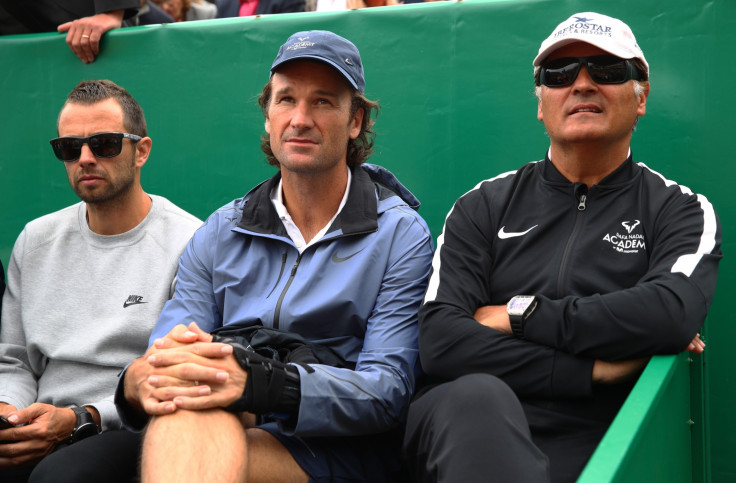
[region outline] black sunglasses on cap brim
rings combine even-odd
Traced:
[[[140,141],[142,137],[134,134],[110,132],[108,133],[100,133],[85,137],[61,137],[50,140],[51,145],[57,158],[62,161],[74,161],[80,159],[82,146],[86,143],[94,155],[99,158],[111,158],[119,155],[122,150],[123,139],[128,138],[134,143]]]
[[[545,62],[541,65],[540,76],[540,83],[548,87],[561,87],[571,85],[577,77],[582,65],[586,66],[587,72],[593,81],[599,84],[621,84],[631,79],[642,80],[642,74],[630,61],[611,55],[597,55],[588,57],[564,57]]]

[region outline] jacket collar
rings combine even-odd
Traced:
[[[329,229],[328,234],[339,232],[343,234],[351,234],[377,231],[378,226],[377,218],[378,212],[376,188],[368,173],[363,168],[351,169],[353,177],[346,204]],[[288,237],[285,229],[270,199],[270,193],[278,184],[282,174],[277,173],[270,179],[265,181],[254,188],[244,197],[242,206],[243,214],[236,227],[249,232],[264,234],[271,234]]]
[[[635,173],[633,158],[630,150],[629,155],[625,161],[615,170],[599,182],[597,186],[609,186],[624,183],[634,178]],[[551,161],[548,153],[541,165],[543,172],[543,178],[553,183],[570,184],[572,183],[561,174]]]

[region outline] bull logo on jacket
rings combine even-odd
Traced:
[[[640,250],[646,250],[644,235],[641,233],[634,233],[635,229],[640,225],[640,220],[636,220],[630,221],[621,221],[621,225],[625,229],[625,233],[616,232],[615,234],[607,233],[602,239],[612,244],[613,249],[621,253],[639,253]]]

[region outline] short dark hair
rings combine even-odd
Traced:
[[[358,138],[348,140],[347,153],[347,165],[351,168],[356,167],[365,162],[373,152],[375,133],[372,128],[380,108],[378,103],[370,100],[357,90],[353,89],[350,115],[353,116],[361,107],[364,113]],[[268,109],[272,95],[272,84],[270,79],[258,98],[258,103],[265,117],[268,118]],[[269,133],[264,133],[261,137],[261,149],[264,153],[270,165],[278,167],[280,163],[275,157],[271,148]]]
[[[127,132],[143,137],[147,137],[147,128],[143,110],[134,98],[123,88],[109,80],[89,80],[80,82],[69,94],[63,107],[70,103],[86,105],[92,105],[106,100],[111,98],[116,100],[123,110],[123,123]]]

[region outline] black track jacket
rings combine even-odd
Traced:
[[[490,373],[503,379],[523,402],[545,407],[545,411],[574,415],[581,412],[607,427],[634,383],[617,386],[594,386],[591,380],[593,361],[599,359],[612,361],[681,352],[702,326],[715,289],[721,238],[720,224],[709,200],[633,161],[630,156],[616,171],[588,190],[584,184],[568,182],[547,158],[482,182],[459,199],[449,213],[433,259],[433,271],[424,304],[420,311],[420,358],[427,375],[447,380],[471,373]],[[521,294],[537,295],[540,304],[527,320],[523,339],[501,333],[477,323],[472,316],[479,306],[506,304],[511,297]]]

